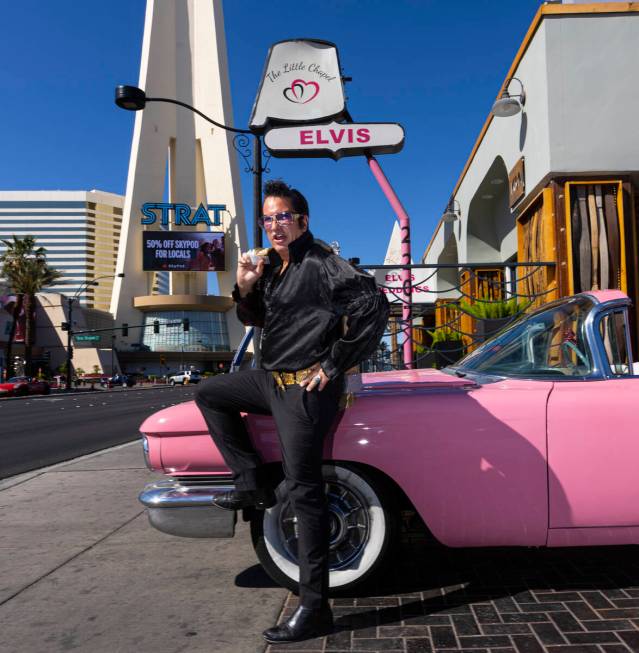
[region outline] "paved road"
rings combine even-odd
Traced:
[[[125,389],[0,401],[0,478],[4,478],[99,450],[139,438],[139,426],[146,417],[157,410],[178,403],[191,400],[195,391],[195,386],[141,389]]]

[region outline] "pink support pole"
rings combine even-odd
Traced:
[[[410,232],[410,219],[395,192],[376,159],[372,156],[368,156],[367,160],[371,170],[399,220],[400,228],[402,234],[401,247],[402,264],[411,265]],[[401,268],[402,294],[402,314],[404,339],[403,346],[405,368],[413,369],[412,328],[411,311],[412,291],[411,272],[410,268]]]

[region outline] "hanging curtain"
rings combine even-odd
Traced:
[[[576,192],[571,193],[570,221],[572,233],[573,266],[574,288],[576,293],[591,290],[621,288],[621,282],[620,259],[621,261],[619,222],[616,199],[617,184],[581,184],[576,186]]]

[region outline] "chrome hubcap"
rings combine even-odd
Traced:
[[[336,480],[331,480],[325,483],[325,489],[328,501],[329,523],[329,569],[334,570],[344,568],[360,555],[365,546],[369,536],[369,516],[364,499],[352,488]],[[279,516],[279,530],[285,550],[292,560],[297,561],[298,524],[289,499],[285,498]]]

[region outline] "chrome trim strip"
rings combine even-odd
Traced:
[[[163,480],[146,485],[138,497],[140,502],[148,508],[175,508],[201,506],[214,507],[212,502],[215,495],[235,489],[234,485],[229,484],[225,485],[185,487],[173,480]]]
[[[143,452],[144,460],[146,466],[149,470],[154,471],[153,467],[151,465],[149,455],[149,448],[148,437],[144,434],[141,440]]]
[[[611,380],[621,378],[629,378],[633,376],[633,366],[634,360],[630,335],[630,327],[628,306],[628,302],[624,303],[612,304],[612,302],[608,302],[600,306],[605,307],[598,311],[593,322],[593,340],[596,344],[597,354],[601,360],[602,374],[605,378]],[[600,333],[600,326],[601,322],[606,315],[616,312],[623,312],[625,328],[624,328],[626,344],[628,355],[629,374],[625,375],[614,374],[611,369],[603,340]]]

